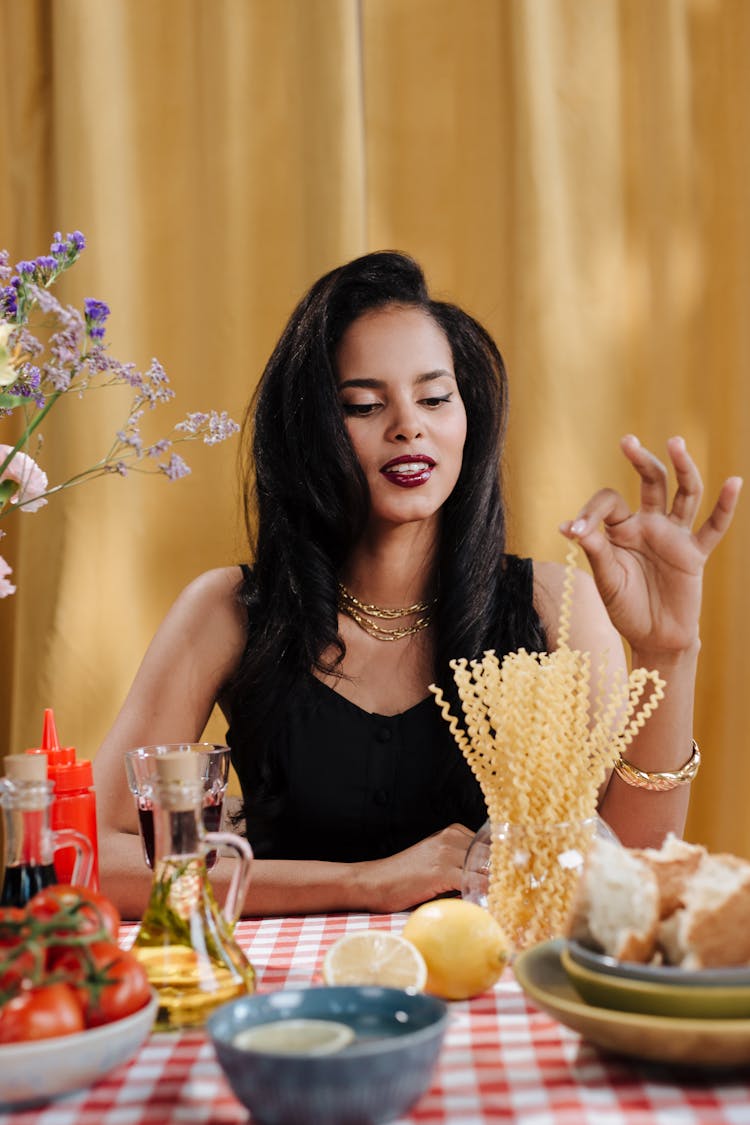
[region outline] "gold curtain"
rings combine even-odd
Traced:
[[[603,483],[637,494],[617,448],[618,436],[632,430],[660,453],[669,434],[683,432],[697,455],[711,496],[729,473],[747,473],[750,243],[750,71],[750,6],[743,0],[30,0],[0,0],[0,241],[14,260],[44,252],[53,231],[84,230],[90,246],[62,290],[67,301],[97,295],[113,306],[108,335],[113,355],[143,365],[157,354],[178,392],[173,415],[213,407],[238,417],[288,313],[305,288],[324,270],[367,249],[397,247],[418,257],[437,291],[464,305],[493,330],[509,365],[513,413],[505,467],[514,549],[539,557],[564,557],[556,527]],[[62,738],[91,757],[118,709],[146,645],[176,593],[195,573],[243,558],[234,444],[211,449],[187,447],[194,474],[182,481],[107,478],[57,497],[41,512],[9,519],[0,552],[14,567],[17,595],[0,601],[0,743],[17,751],[39,740],[43,707],[54,705]],[[705,752],[687,833],[711,846],[750,855],[750,823],[743,813],[750,777],[743,693],[743,650],[750,614],[740,563],[750,547],[748,498],[707,571],[696,732]],[[126,398],[64,401],[44,448],[44,465],[53,481],[100,457],[127,407]],[[208,732],[223,739],[223,725],[214,719]]]

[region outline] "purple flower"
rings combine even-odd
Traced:
[[[29,285],[28,290],[30,297],[38,306],[41,312],[59,319],[65,315],[62,306],[55,296],[45,286]],[[81,316],[76,310],[76,315]]]
[[[16,268],[19,274],[23,276],[28,276],[30,277],[34,275],[36,268],[36,262],[25,260],[18,263],[17,264]]]
[[[146,456],[151,457],[157,457],[166,452],[170,448],[172,444],[170,440],[165,438],[158,441],[144,451]]]
[[[93,339],[102,339],[105,333],[104,324],[110,313],[109,306],[104,302],[90,298],[85,298],[84,303],[84,308],[87,333]]]
[[[53,235],[53,239],[50,248],[50,253],[56,257],[65,256],[68,248],[66,242],[62,240],[61,232],[57,232]]]
[[[132,426],[129,431],[125,430],[117,431],[116,436],[119,442],[123,445],[128,446],[134,450],[139,458],[143,455],[143,442],[136,426]]]
[[[18,310],[17,301],[17,293],[15,287],[8,286],[0,289],[0,317],[12,321],[16,319]]]
[[[62,393],[66,392],[71,386],[72,376],[70,371],[59,367],[48,361],[42,368],[42,378],[45,382],[49,382],[55,391]]]
[[[19,347],[20,352],[31,357],[35,357],[41,354],[44,350],[44,346],[25,326],[21,326],[14,331],[13,338],[14,344]]]
[[[107,471],[115,473],[123,477],[128,476],[128,467],[124,462],[120,461],[106,466]]]
[[[212,410],[210,413],[208,432],[204,435],[204,443],[211,445],[219,443],[227,439],[240,429],[239,425],[224,411],[220,414]]]
[[[199,434],[200,430],[209,420],[208,413],[194,412],[188,413],[184,421],[176,424],[175,429],[193,435]]]
[[[158,468],[166,475],[169,480],[173,481],[190,474],[191,470],[184,460],[177,454],[173,453],[168,463],[159,465]]]

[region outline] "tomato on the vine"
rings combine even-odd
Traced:
[[[84,1015],[75,991],[68,984],[57,982],[21,991],[0,1008],[0,1043],[9,1043],[68,1035],[85,1029]]]
[[[105,895],[88,888],[65,884],[58,884],[45,888],[34,895],[27,904],[26,910],[30,916],[49,921],[60,913],[67,915],[71,921],[75,923],[75,932],[79,934],[93,933],[99,929],[105,930],[112,939],[116,939],[121,919],[117,908]],[[63,933],[70,932],[70,927],[63,927]]]
[[[87,1026],[96,1026],[122,1018],[140,1009],[149,1001],[151,990],[146,970],[131,952],[122,950],[115,943],[102,941],[69,948],[62,952],[54,964],[55,971],[63,973],[76,993],[83,1008]]]
[[[25,981],[38,983],[45,967],[45,954],[41,943],[33,939],[29,932],[26,913],[23,909],[11,907],[0,909],[0,1000],[14,994]]]

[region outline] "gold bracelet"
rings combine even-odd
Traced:
[[[620,756],[614,767],[615,771],[619,777],[631,786],[654,791],[668,791],[679,786],[692,782],[698,771],[701,760],[700,750],[694,738],[692,744],[692,754],[688,761],[678,771],[650,772],[641,770]]]

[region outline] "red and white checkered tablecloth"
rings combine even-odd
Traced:
[[[470,1125],[485,1122],[513,1122],[522,1125],[750,1125],[750,1072],[744,1080],[697,1076],[690,1080],[676,1079],[674,1073],[605,1056],[526,1000],[509,969],[494,989],[473,1001],[451,1005],[452,1016],[432,1088],[401,1122]],[[0,1115],[2,1125],[245,1125],[251,1120],[227,1084],[203,1032],[153,1034],[133,1059],[92,1087],[37,1110]],[[259,974],[260,992],[319,983],[321,959],[332,941],[344,933],[370,928],[401,931],[405,915],[382,916],[354,914],[244,920],[237,926],[237,936]],[[123,927],[122,944],[129,945],[136,927]]]

